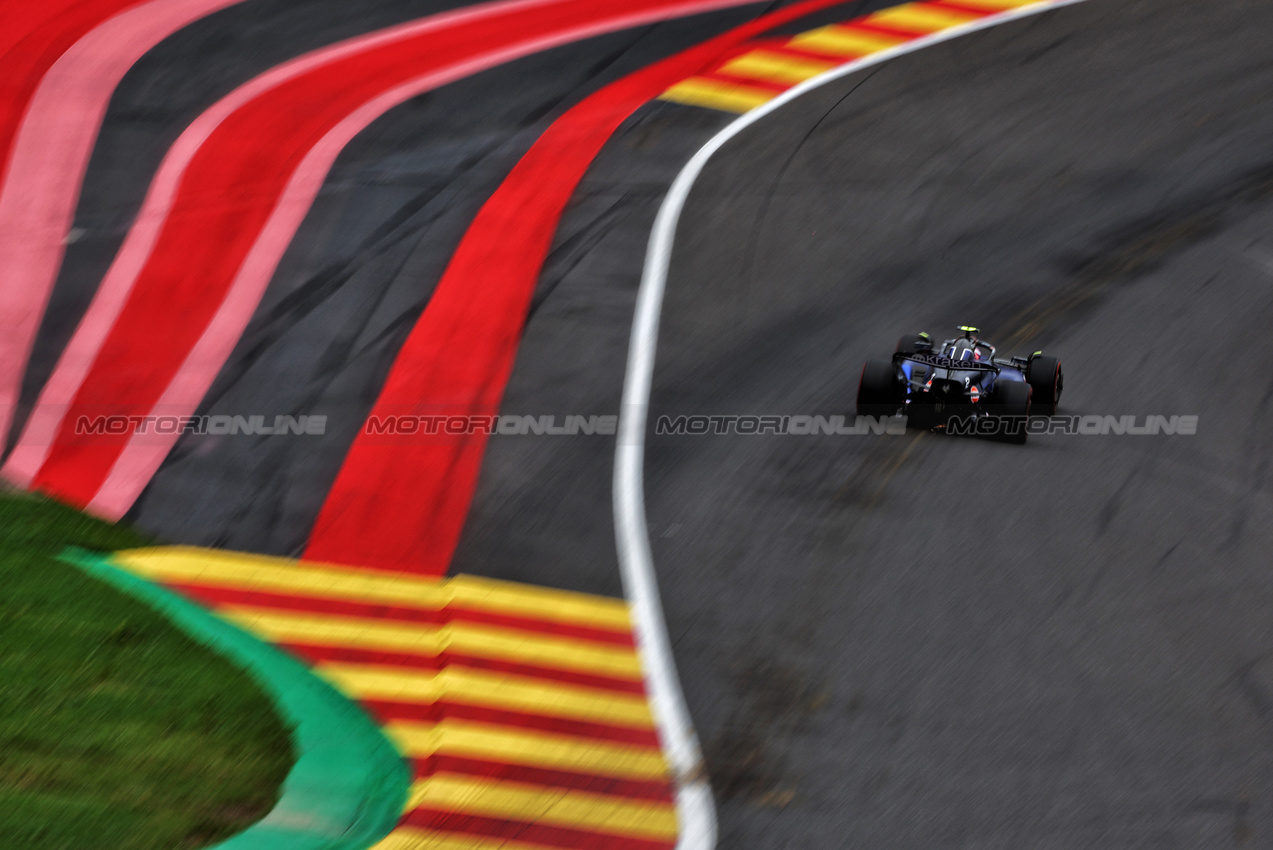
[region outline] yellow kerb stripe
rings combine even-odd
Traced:
[[[189,583],[318,598],[403,606],[426,610],[440,610],[450,604],[504,615],[619,631],[630,631],[631,623],[626,601],[465,576],[441,580],[404,575],[400,576],[356,568],[314,564],[292,560],[186,547],[160,547],[119,552],[113,558],[124,569],[158,582]]]
[[[631,618],[627,603],[622,600],[505,582],[465,575],[460,575],[448,580],[455,602],[465,607],[540,620],[592,626],[617,630],[631,630]]]
[[[794,37],[789,43],[794,47],[853,58],[884,50],[909,41],[905,37],[848,29],[838,25],[829,25]]]
[[[407,826],[400,826],[381,841],[373,846],[372,850],[554,850],[543,845],[533,844],[501,838],[485,838],[454,833],[444,833]]]
[[[659,749],[500,726],[447,719],[435,724],[420,722],[397,722],[389,724],[384,731],[404,755],[419,758],[442,754],[527,766],[622,778],[655,781],[667,778],[666,763]]]
[[[671,87],[661,95],[661,99],[687,105],[704,107],[729,112],[744,113],[773,99],[777,95],[773,91],[698,77],[691,77]]]
[[[431,703],[443,698],[461,703],[534,714],[590,721],[634,728],[651,728],[652,717],[645,697],[523,677],[458,668],[433,671],[338,663],[323,663],[315,668],[317,673],[347,695],[360,699],[379,699],[413,703]]]
[[[538,635],[464,623],[453,623],[442,626],[335,616],[319,616],[240,606],[227,606],[218,610],[219,615],[272,642],[389,651],[434,656],[449,651],[471,656],[514,662],[560,670],[589,673],[631,680],[641,680],[640,661],[633,649],[572,639]]]
[[[938,7],[917,3],[912,3],[893,7],[866,16],[862,22],[894,27],[920,33],[931,33],[982,18],[980,14],[955,9]]]
[[[286,559],[249,556],[232,553],[215,553],[200,549],[175,548],[132,550],[116,554],[115,559],[122,567],[149,579],[172,583],[193,583],[218,587],[379,604],[401,605],[427,610],[440,610],[450,599],[442,583],[436,580],[311,565]]]
[[[606,833],[611,835],[661,840],[676,840],[677,822],[674,807],[670,804],[613,797],[580,791],[544,787],[513,782],[465,778],[448,775],[438,775],[412,784],[407,810],[423,807],[432,809]]]
[[[736,57],[724,65],[721,70],[731,74],[783,84],[797,84],[836,66],[834,62],[817,60],[793,56],[762,49],[758,49]]]

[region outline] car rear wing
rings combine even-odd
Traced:
[[[967,360],[956,360],[934,353],[910,353],[900,352],[894,355],[894,362],[909,361],[931,367],[956,371],[982,371],[999,373],[1000,367],[992,363]]]

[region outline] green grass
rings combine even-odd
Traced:
[[[248,827],[271,809],[294,760],[289,733],[266,697],[244,673],[176,630],[151,609],[87,577],[55,557],[67,545],[110,551],[148,543],[127,529],[102,523],[42,498],[0,492],[0,848],[30,850],[174,850],[207,846]]]

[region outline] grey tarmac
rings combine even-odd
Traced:
[[[1198,415],[1196,436],[1040,436],[1021,447],[919,433],[888,437],[649,436],[646,476],[651,538],[678,664],[720,802],[721,848],[1229,848],[1273,845],[1273,532],[1264,423],[1273,394],[1267,363],[1273,304],[1273,5],[1247,0],[1097,0],[947,43],[836,82],[795,102],[726,146],[704,172],[685,209],[668,284],[650,420],[661,414],[851,413],[861,363],[889,353],[900,334],[973,323],[1009,354],[1045,349],[1065,362],[1064,414]],[[606,462],[596,449],[537,448],[540,468],[527,467],[507,444],[493,449],[456,568],[510,577],[544,576],[564,586],[615,593]],[[597,284],[576,286],[569,310],[532,317],[509,397],[617,398],[633,277],[607,277],[641,259],[637,227],[576,259]],[[618,359],[612,371],[564,357],[585,352]]]

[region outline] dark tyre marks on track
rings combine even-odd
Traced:
[[[1273,299],[1273,208],[1268,191],[1273,104],[1272,6],[1254,2],[1099,0],[948,43],[826,86],[727,145],[702,177],[685,210],[665,302],[652,413],[847,413],[863,360],[889,352],[898,334],[974,320],[992,340],[1051,350],[1066,361],[1065,413],[1201,415],[1197,437],[1049,437],[1018,447],[914,434],[901,438],[651,438],[646,468],[654,553],[683,681],[722,801],[722,847],[1259,847],[1273,839],[1272,593],[1267,555],[1273,540],[1264,421],[1272,393],[1262,364]]]

